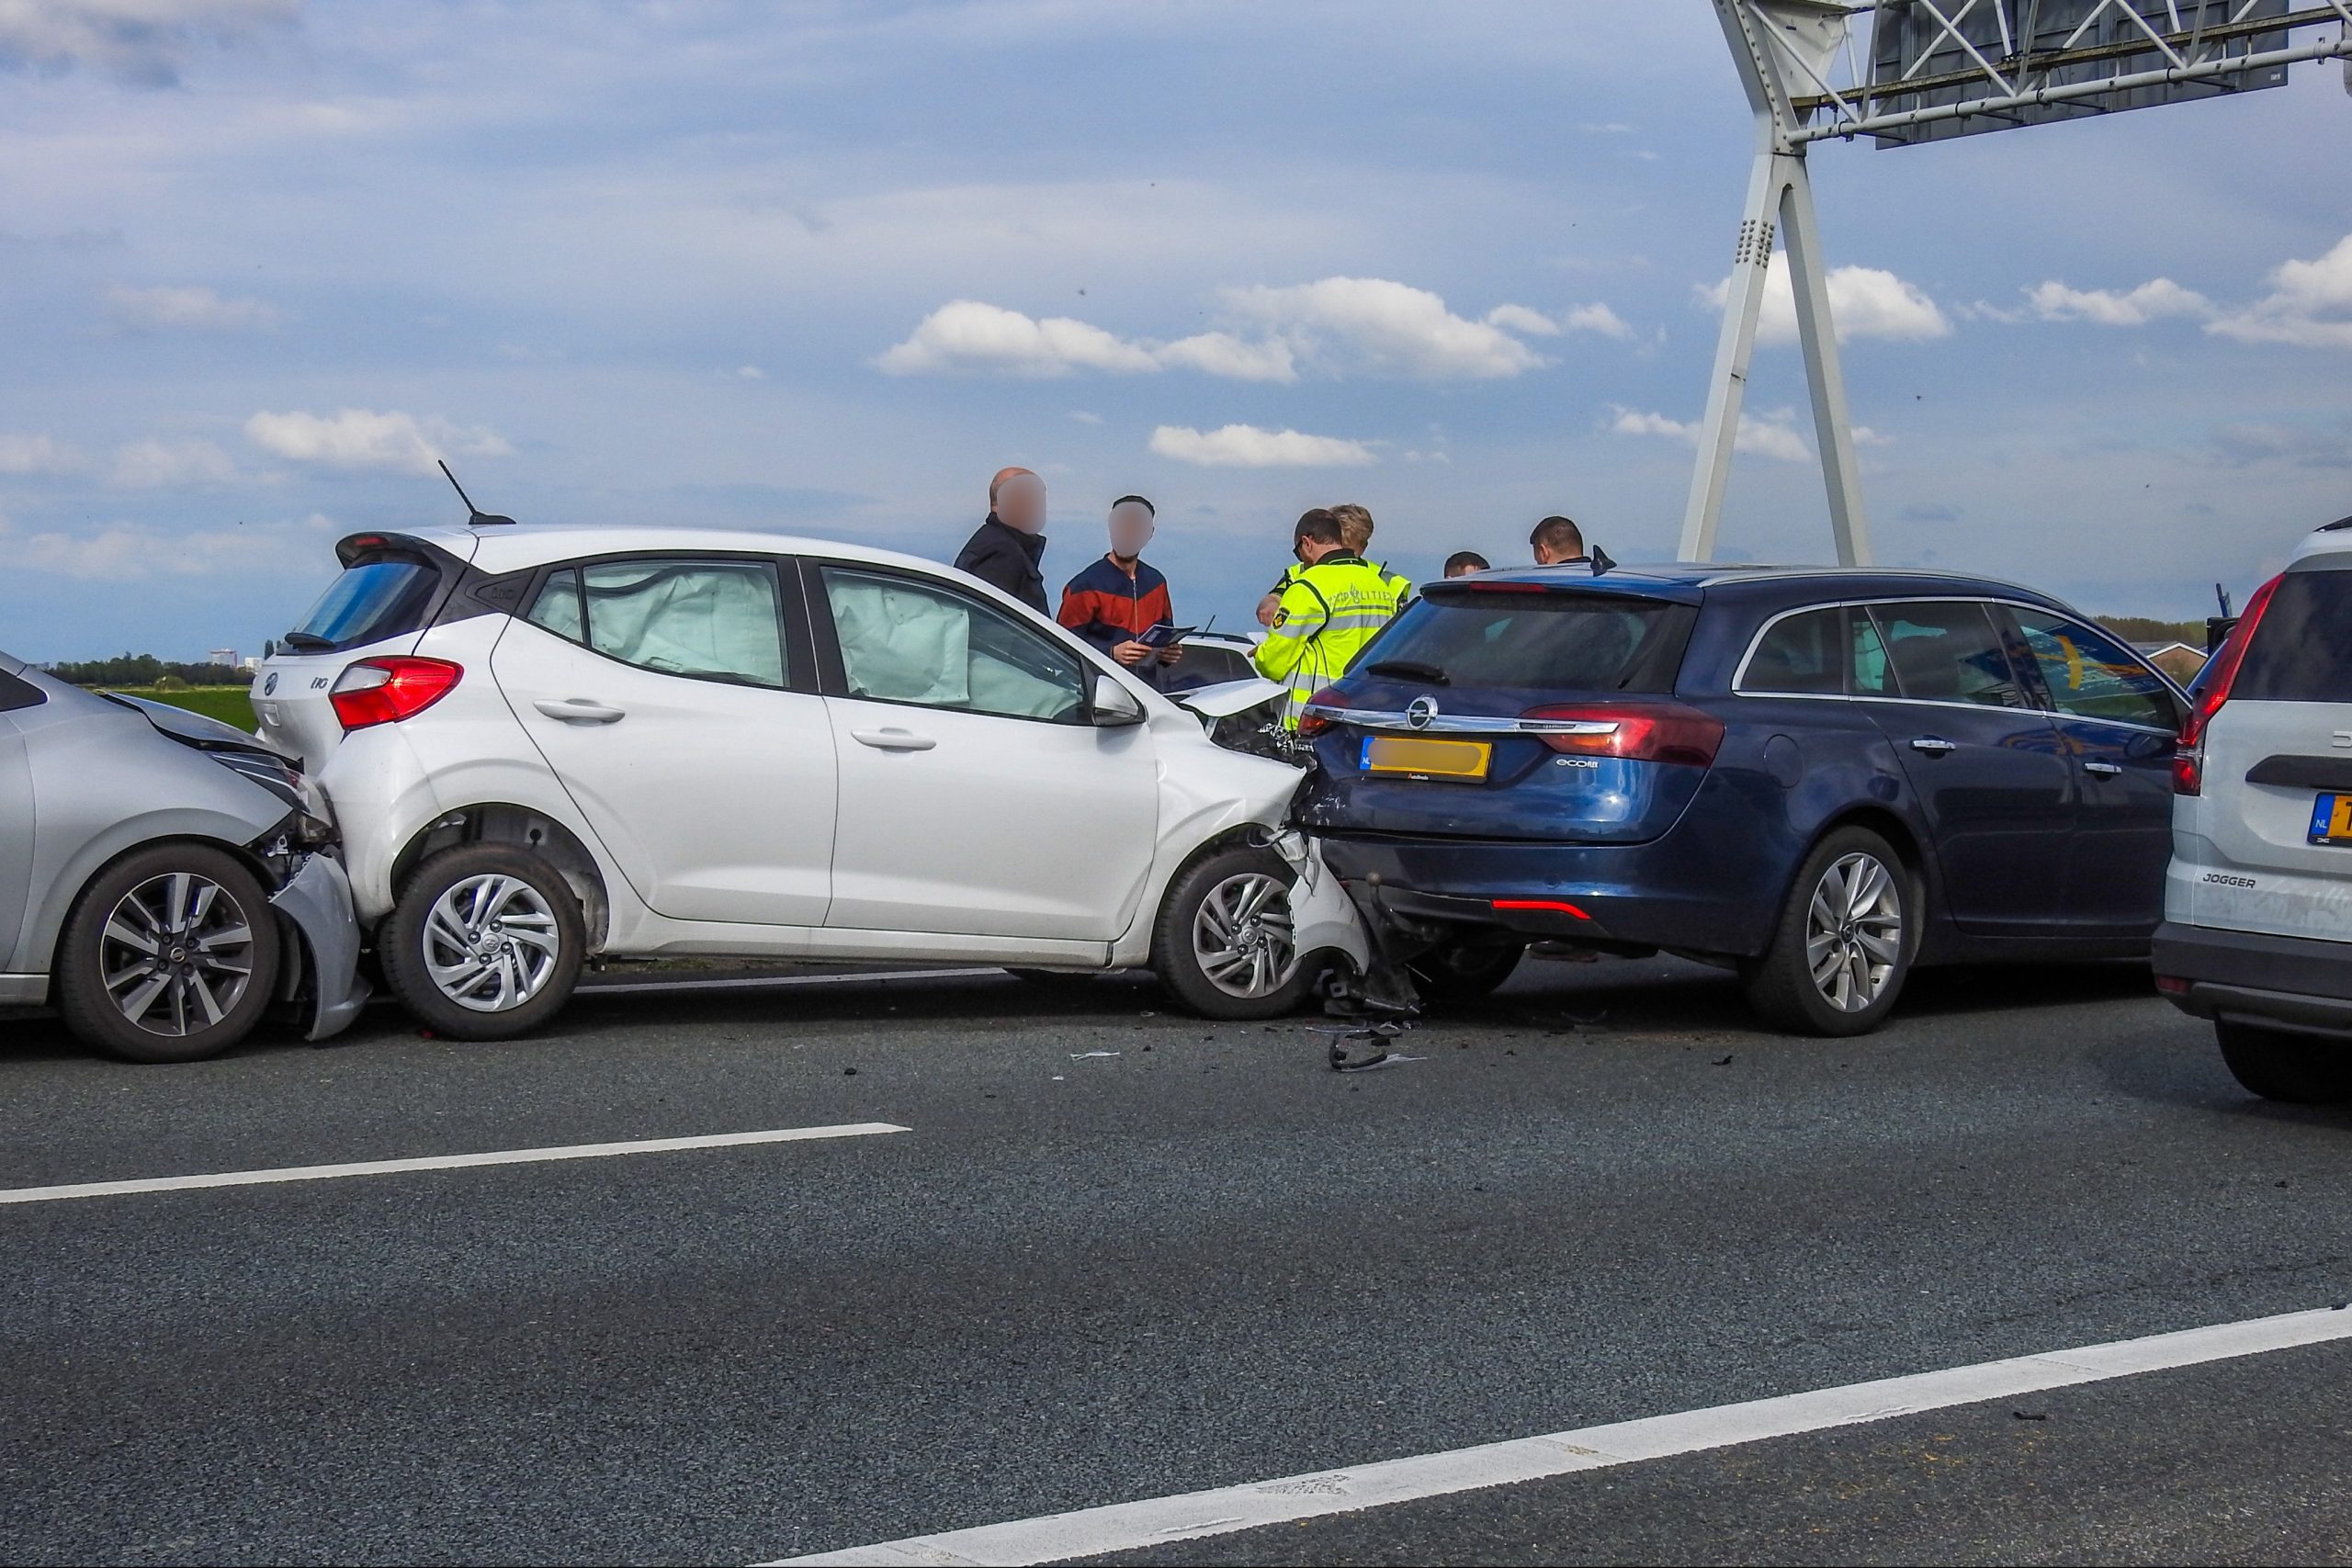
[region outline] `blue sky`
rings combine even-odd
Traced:
[[[1704,293],[1727,269],[1746,177],[1747,115],[1712,12],[1698,0],[1239,5],[1218,0],[592,4],[590,0],[44,0],[0,9],[0,648],[35,659],[258,649],[323,586],[338,534],[457,516],[429,457],[446,453],[484,507],[530,520],[750,525],[951,554],[980,513],[988,473],[1021,462],[1048,478],[1056,581],[1097,551],[1107,502],[1138,490],[1160,505],[1158,546],[1184,617],[1240,621],[1305,505],[1360,500],[1380,518],[1379,553],[1417,575],[1464,546],[1518,559],[1535,518],[1566,510],[1623,560],[1672,552],[1716,330]],[[2352,108],[2334,66],[2305,66],[2282,92],[1892,152],[1833,144],[1813,158],[1838,298],[1881,558],[1981,570],[2052,589],[2098,612],[2202,615],[2217,579],[2243,592],[2309,527],[2352,512]],[[1723,536],[1728,558],[1821,559],[1828,542],[1796,350],[1765,348]]]

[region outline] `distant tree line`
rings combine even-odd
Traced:
[[[2127,615],[2099,617],[2101,624],[2131,642],[2183,643],[2193,649],[2202,649],[2206,642],[2207,630],[2204,621],[2177,622]]]
[[[205,662],[194,663],[164,661],[152,655],[125,653],[111,659],[85,661],[65,661],[44,666],[51,676],[73,685],[98,687],[157,687],[168,683],[187,686],[213,686],[251,683],[254,672],[232,666]]]

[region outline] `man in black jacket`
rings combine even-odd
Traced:
[[[993,476],[989,491],[990,512],[954,561],[956,566],[1045,615],[1050,615],[1041,566],[1046,542],[1042,533],[1046,514],[1045,482],[1032,470],[1009,467]]]

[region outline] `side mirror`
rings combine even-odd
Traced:
[[[1122,684],[1100,671],[1090,672],[1089,720],[1094,726],[1100,728],[1128,727],[1144,723],[1147,717],[1146,710],[1138,698]]]

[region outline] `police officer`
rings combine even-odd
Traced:
[[[1314,694],[1344,674],[1364,645],[1394,616],[1404,600],[1396,580],[1368,563],[1346,545],[1344,525],[1331,510],[1315,509],[1303,514],[1295,530],[1295,553],[1303,566],[1283,590],[1271,630],[1254,655],[1258,670],[1289,688],[1283,719],[1287,728],[1295,728],[1300,710]]]
[[[1343,531],[1343,544],[1350,552],[1370,560],[1370,544],[1374,532],[1374,522],[1368,509],[1358,503],[1340,503],[1327,509],[1340,521]],[[1306,569],[1303,564],[1293,564],[1261,601],[1256,614],[1260,625],[1271,627],[1283,594]],[[1384,561],[1376,568],[1394,588],[1400,604],[1413,597],[1413,583],[1402,574],[1393,572]]]

